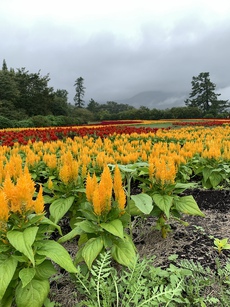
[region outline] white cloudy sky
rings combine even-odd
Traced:
[[[0,0],[0,66],[4,58],[9,68],[26,68],[30,73],[35,73],[41,70],[41,75],[49,74],[51,79],[49,85],[57,89],[66,89],[69,93],[69,101],[73,104],[74,88],[74,81],[80,76],[84,78],[86,104],[91,97],[98,102],[112,100],[116,101],[133,96],[141,91],[171,91],[190,92],[192,76],[196,76],[201,72],[210,72],[210,80],[216,84],[216,92],[221,93],[221,99],[230,99],[230,0],[213,1],[207,0],[98,0]]]

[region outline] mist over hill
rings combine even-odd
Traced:
[[[185,106],[184,99],[188,98],[188,94],[180,92],[174,92],[152,91],[144,91],[146,92],[141,92],[137,94],[130,98],[124,99],[117,101],[118,103],[127,104],[132,106],[136,108],[140,108],[138,107],[143,106],[150,108],[148,109],[165,109],[175,107],[181,107]]]

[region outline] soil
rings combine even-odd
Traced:
[[[230,250],[224,250],[220,255],[214,247],[214,237],[219,239],[228,238],[230,244],[230,190],[204,190],[196,189],[185,191],[184,195],[192,195],[202,211],[205,215],[205,217],[183,215],[183,220],[190,224],[186,227],[172,220],[170,224],[172,230],[168,235],[166,239],[162,238],[160,232],[154,229],[155,223],[154,218],[148,218],[136,221],[136,225],[134,233],[134,241],[140,256],[149,258],[155,255],[154,265],[164,268],[173,262],[168,260],[169,255],[178,254],[177,261],[181,259],[186,259],[198,262],[204,267],[208,267],[212,270],[216,271],[216,258],[218,257],[223,265],[230,259]],[[52,282],[51,292],[54,296],[50,298],[61,303],[61,306],[76,306],[73,299],[74,286],[68,282],[68,278],[64,276],[59,280]],[[73,256],[76,252],[76,242],[70,242],[64,245]]]
[[[214,241],[213,237],[218,239],[229,238],[229,244],[230,242],[230,190],[198,190],[186,191],[185,195],[193,195],[194,198],[202,211],[205,215],[205,217],[184,215],[182,219],[190,224],[185,227],[177,222],[171,221],[171,231],[166,239],[162,239],[158,230],[151,230],[154,226],[155,221],[150,219],[146,221],[145,225],[142,225],[142,234],[137,235],[135,239],[135,243],[141,256],[145,255],[150,256],[155,255],[156,257],[155,264],[162,267],[169,265],[168,256],[174,254],[178,255],[178,260],[182,259],[186,259],[200,262],[202,266],[206,267],[207,266],[214,270],[216,267],[216,262],[215,260],[217,256],[224,262],[228,259],[230,259],[230,250],[223,250],[220,255],[217,250],[214,249]]]

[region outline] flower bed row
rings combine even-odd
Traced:
[[[142,127],[120,126],[107,126],[97,127],[86,126],[82,127],[55,128],[41,129],[36,129],[14,130],[5,130],[0,131],[0,146],[13,146],[16,142],[23,145],[27,145],[29,141],[33,143],[36,141],[40,141],[44,142],[51,141],[55,141],[59,139],[72,138],[75,136],[83,137],[87,135],[91,136],[104,138],[104,137],[115,134],[125,134],[138,133],[138,134],[151,132],[155,133],[158,129],[156,128]]]
[[[230,124],[230,119],[223,119],[225,120],[219,119],[221,120],[201,120],[192,122],[190,121],[183,121],[173,122],[171,123],[175,126],[207,126],[205,127],[219,126],[223,125]]]
[[[32,129],[17,131],[3,131],[2,138],[10,136],[9,146],[0,146],[0,274],[2,281],[0,285],[0,306],[16,305],[21,306],[48,306],[47,299],[50,289],[50,278],[57,272],[54,263],[80,278],[81,270],[91,270],[95,261],[105,250],[110,251],[112,258],[121,265],[134,268],[137,258],[135,245],[132,237],[133,229],[132,217],[156,217],[155,229],[160,230],[164,239],[171,230],[168,221],[172,217],[184,224],[183,214],[198,215],[204,217],[192,195],[182,196],[183,190],[195,185],[191,181],[193,176],[199,177],[204,188],[216,187],[220,184],[229,184],[230,177],[230,127],[184,127],[180,129],[167,130],[144,128],[106,126],[97,128],[93,127],[45,129]],[[62,244],[74,238],[77,240],[77,248],[74,262]],[[62,228],[62,218],[66,218],[71,229],[68,233],[64,234]],[[138,183],[141,193],[132,195],[131,182]],[[58,233],[55,239],[51,235],[55,229]]]

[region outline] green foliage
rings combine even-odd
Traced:
[[[73,264],[72,260],[65,248],[55,241],[49,240],[48,236],[56,227],[60,232],[60,227],[51,221],[42,214],[31,214],[28,212],[21,217],[16,214],[11,215],[7,224],[7,231],[0,230],[1,239],[0,242],[0,273],[1,277],[0,286],[0,306],[10,306],[15,301],[17,306],[34,306],[41,307],[50,291],[49,278],[57,272],[52,263],[53,261],[67,271],[73,273],[77,273],[77,269]]]
[[[216,85],[210,81],[209,74],[209,72],[201,72],[197,77],[193,77],[192,80],[192,91],[189,96],[189,97],[190,98],[185,100],[185,104],[190,107],[198,107],[203,113],[204,114],[209,114],[209,116],[224,112],[229,106],[229,105],[228,101],[220,100],[219,101],[217,97],[221,95],[214,92]]]
[[[84,100],[83,99],[85,91],[84,83],[84,79],[81,77],[80,77],[76,79],[74,84],[76,92],[75,96],[74,97],[75,106],[79,108],[82,108],[84,104]]]
[[[168,267],[164,269],[154,266],[154,257],[150,259],[140,259],[137,257],[134,265],[131,269],[125,268],[120,269],[113,266],[110,252],[105,252],[99,256],[86,275],[81,272],[75,276],[75,285],[78,290],[77,294],[79,303],[78,306],[90,306],[94,307],[103,306],[125,306],[186,306],[227,306],[230,298],[230,282],[229,280],[230,266],[229,262],[222,268],[217,258],[217,274],[208,268],[203,267],[200,263],[187,260],[177,260],[177,255],[171,255],[168,260],[173,262],[177,261],[177,265],[170,263]]]
[[[32,119],[25,119],[27,120],[22,120],[15,122],[14,127],[23,128],[27,128],[34,127],[34,125]]]
[[[89,110],[84,108],[74,107],[71,111],[71,115],[72,119],[75,119],[75,123],[82,124],[86,124],[94,119],[93,115]]]
[[[189,302],[189,306],[227,306],[230,298],[230,283],[229,279],[230,273],[230,264],[228,261],[225,266],[222,266],[218,258],[216,258],[216,264],[217,270],[213,271],[208,267],[203,267],[199,262],[195,262],[190,260],[183,260],[177,261],[177,267],[189,270],[191,273],[191,278],[186,278],[184,286],[185,295]]]
[[[193,185],[189,183],[185,184],[179,183],[168,183],[164,185],[157,183],[155,179],[149,180],[149,171],[148,164],[144,162],[136,163],[129,165],[119,165],[120,170],[122,171],[126,179],[127,185],[126,183],[127,205],[126,210],[130,215],[149,216],[154,216],[158,218],[156,225],[156,229],[160,230],[164,239],[170,230],[170,228],[167,222],[171,217],[183,224],[186,225],[181,219],[181,214],[186,214],[204,216],[204,215],[200,210],[193,196],[179,196],[182,192]],[[134,179],[141,184],[138,185],[141,187],[143,192],[137,195],[131,195],[131,181]],[[130,224],[130,233],[132,233],[132,229]]]
[[[116,204],[114,201],[112,210],[107,214],[102,217],[99,217],[94,214],[92,206],[87,202],[83,204],[79,204],[79,208],[71,224],[73,228],[71,232],[60,238],[57,242],[62,243],[75,237],[75,236],[79,236],[78,244],[79,248],[75,258],[75,265],[83,261],[87,264],[88,268],[90,269],[94,261],[100,253],[107,249],[111,250],[113,258],[119,263],[125,266],[133,266],[133,261],[136,255],[135,247],[131,239],[125,231],[125,228],[129,219],[127,214],[120,216],[120,212],[116,209]]]
[[[215,248],[216,249],[218,250],[219,254],[221,254],[223,250],[230,249],[230,244],[228,242],[228,238],[218,239],[219,238],[214,238],[214,242]]]
[[[13,127],[13,122],[9,119],[2,116],[0,116],[0,129],[8,128]]]
[[[16,108],[25,109],[28,116],[43,115],[47,115],[50,111],[50,103],[54,100],[53,88],[47,86],[50,80],[49,75],[41,76],[40,71],[37,73],[30,73],[23,68],[16,71],[15,76],[15,82],[16,80],[18,90],[20,94],[14,104]]]
[[[17,87],[17,83],[15,77],[15,73],[11,71],[9,71],[3,67],[3,70],[0,70],[0,100],[4,100],[13,102],[14,103],[19,96],[19,91]]]
[[[131,269],[127,269],[117,270],[112,266],[110,253],[108,252],[100,255],[100,256],[92,266],[91,270],[85,275],[76,274],[76,287],[79,291],[78,295],[80,301],[79,306],[108,306],[106,307],[115,306],[173,306],[188,305],[189,302],[183,293],[185,278],[187,278],[191,275],[190,271],[185,269],[176,267],[171,265],[168,269],[164,270],[153,266],[154,258],[148,260],[136,258],[134,265]]]
[[[35,115],[37,116],[33,116],[29,119],[32,121],[33,125],[33,127],[48,127],[52,125],[50,119],[45,116],[39,115]]]
[[[201,181],[202,187],[209,189],[214,188],[216,188],[221,185],[228,185],[230,177],[230,167],[228,162],[221,160],[211,159],[213,158],[207,159],[203,158],[197,155],[198,156],[194,156],[187,164],[187,167],[191,169],[192,171],[193,176],[195,176],[199,177]],[[192,175],[191,178],[192,180]]]

